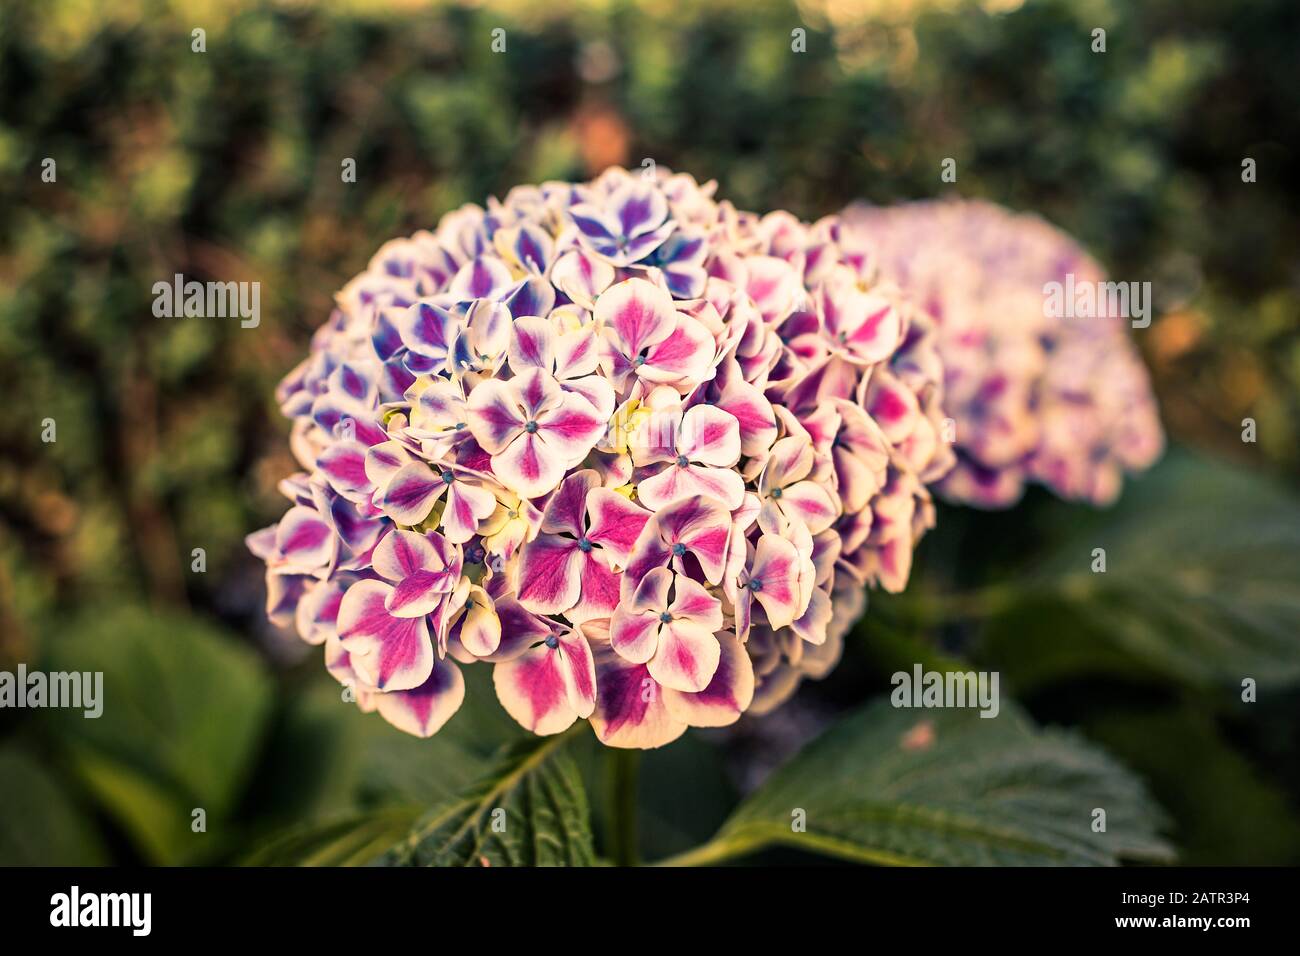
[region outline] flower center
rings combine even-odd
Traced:
[[[675,543],[672,548],[672,553],[678,557],[683,557],[687,552],[686,546],[682,543]]]
[[[779,486],[775,488],[771,489],[770,496],[774,499],[781,499],[783,492]]]
[[[585,553],[592,551],[593,546],[587,537],[583,536],[578,540],[578,548]]]
[[[748,586],[750,590],[756,592],[762,590],[762,582],[758,579],[753,579],[749,582]]]
[[[684,455],[679,455],[676,460],[677,466],[684,468],[689,465],[689,459]]]
[[[660,614],[659,617],[660,622],[665,624],[671,622],[673,618],[669,612],[665,611]]]
[[[453,473],[449,470],[444,470],[441,474],[441,479],[447,484],[453,483],[454,478]]]
[[[636,367],[640,367],[644,365],[646,361],[646,357],[643,355],[639,355],[634,359],[634,364]]]
[[[538,422],[529,420],[525,425],[525,431],[531,434],[538,432]]]
[[[553,634],[545,639],[545,643],[548,648],[553,649],[558,648],[558,640]]]
[[[466,422],[458,422],[453,426],[455,430],[461,430],[467,427]]]

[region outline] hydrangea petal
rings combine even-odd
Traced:
[[[634,749],[650,749],[660,747],[680,737],[688,726],[669,712],[665,704],[663,689],[649,674],[646,665],[629,663],[607,647],[596,651],[596,667],[598,690],[595,709],[589,719],[598,738],[606,746]]]
[[[382,497],[381,507],[386,515],[399,524],[415,526],[426,519],[432,510],[434,503],[446,487],[446,483],[423,462],[412,462],[399,470],[390,481]]]
[[[686,620],[675,620],[663,626],[659,634],[658,648],[646,665],[650,675],[665,688],[671,688],[686,692],[699,692],[707,687],[718,667],[720,656],[720,648],[714,632],[699,624]]]
[[[667,687],[663,688],[663,699],[670,716],[693,727],[718,727],[734,724],[749,707],[753,699],[755,684],[753,666],[741,643],[730,632],[717,635],[720,651],[719,663],[707,687],[696,693],[686,693]]]
[[[449,660],[437,661],[426,680],[417,687],[407,690],[387,692],[376,696],[375,703],[379,714],[394,727],[417,737],[428,738],[439,731],[463,704],[465,690],[464,678],[456,664]]]
[[[521,554],[518,584],[518,600],[526,609],[543,614],[559,614],[574,606],[581,597],[583,556],[575,540],[552,534],[542,534],[525,546]]]
[[[384,691],[407,690],[420,686],[430,675],[434,661],[434,652],[424,617],[408,618],[394,617],[386,608],[386,600],[394,588],[380,581],[363,580],[353,584],[344,595],[340,605],[337,624],[339,636],[350,655],[353,669],[365,683]]]

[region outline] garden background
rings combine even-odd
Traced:
[[[820,217],[859,197],[882,203],[957,193],[1040,213],[1081,240],[1120,279],[1153,282],[1158,318],[1134,336],[1152,370],[1172,448],[1104,512],[1034,493],[1009,513],[942,510],[904,596],[875,596],[838,669],[772,716],[647,753],[635,779],[640,831],[621,834],[605,808],[624,800],[587,740],[574,743],[603,857],[663,859],[708,839],[749,789],[837,719],[878,727],[859,709],[913,662],[991,669],[1031,718],[1099,744],[1135,772],[1164,813],[1161,832],[1183,864],[1300,863],[1300,512],[1296,499],[1300,441],[1300,84],[1300,7],[1291,0],[985,0],[750,0],[499,3],[16,0],[0,10],[0,669],[104,670],[106,707],[98,721],[65,711],[0,711],[0,864],[362,859],[422,809],[480,776],[498,745],[521,734],[484,688],[437,738],[418,742],[343,703],[313,649],[264,622],[262,566],[242,540],[284,510],[275,482],[295,469],[272,389],[304,353],[335,292],[386,239],[432,225],[444,211],[530,181],[585,178],[611,164],[655,163],[710,179],[740,207]],[[261,282],[261,321],[154,318],[151,287],[180,271],[189,278]],[[885,783],[864,729],[850,749],[862,788]],[[963,779],[932,780],[934,804],[961,808]],[[747,855],[751,862],[825,859],[796,845]],[[1112,557],[1107,576],[1088,575],[1088,554],[1104,544]],[[1241,702],[1241,678],[1258,681],[1258,702]],[[806,54],[790,51],[794,28],[808,30]],[[957,183],[939,181],[946,157],[957,160]],[[492,53],[491,30],[506,29],[507,52]],[[341,182],[340,162],[356,159],[356,183]],[[41,181],[43,158],[57,160],[57,182]],[[1257,182],[1242,183],[1243,158],[1257,161]],[[816,772],[808,766],[782,777],[788,788]],[[1106,53],[1091,51],[1093,29],[1106,29]],[[192,51],[192,29],[206,30],[206,53]],[[1256,420],[1257,442],[1242,441],[1243,418]],[[206,572],[192,572],[192,549],[205,549]],[[42,442],[44,419],[57,421],[57,442]]]

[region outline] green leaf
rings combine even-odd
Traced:
[[[1153,792],[1177,823],[1176,833],[1180,863],[1190,866],[1293,866],[1300,862],[1300,822],[1286,795],[1269,776],[1280,768],[1253,762],[1236,749],[1216,719],[1195,702],[1173,709],[1153,709],[1148,700],[1140,699],[1131,706],[1109,706],[1084,722],[1088,733],[1133,766],[1140,766]]]
[[[86,866],[103,865],[106,856],[97,833],[71,798],[62,782],[16,746],[9,744],[0,749],[0,866]]]
[[[322,824],[293,829],[272,840],[249,856],[243,863],[250,866],[355,866],[375,863],[409,832],[419,814],[416,808],[391,808],[371,813],[351,816]]]
[[[463,792],[437,805],[412,829],[404,842],[389,853],[385,861],[389,865],[452,866],[483,866],[590,865],[595,862],[588,803],[579,771],[572,757],[560,750],[570,733],[522,741],[506,748],[491,772]]]
[[[1155,831],[1162,817],[1140,782],[1102,751],[1070,733],[1036,727],[1016,705],[1004,700],[997,718],[985,719],[975,710],[939,709],[920,713],[893,707],[883,699],[853,714],[822,735],[744,801],[709,844],[664,862],[671,864],[716,863],[774,845],[786,845],[864,863],[903,865],[1110,865],[1122,859],[1168,860],[1172,853]],[[1092,832],[1094,808],[1106,810],[1106,832]]]
[[[54,671],[103,672],[103,713],[93,720],[74,710],[45,710],[72,770],[133,838],[138,848],[150,862],[171,864],[213,857],[233,834],[223,824],[232,817],[256,759],[271,706],[271,682],[253,653],[227,634],[191,617],[130,609],[80,616],[51,641],[45,666]],[[192,813],[201,808],[206,816],[206,833],[192,830]]]
[[[1014,655],[1018,639],[1030,644],[1059,636],[1052,619],[1071,620],[1076,633],[1067,643],[1090,650],[1081,656],[1064,651],[1043,667],[1044,674],[1058,677],[1074,663],[1091,668],[1097,654],[1119,650],[1141,665],[1200,687],[1238,685],[1245,676],[1278,687],[1300,681],[1300,505],[1292,495],[1255,474],[1173,452],[1153,473],[1130,485],[1115,509],[1089,516],[1082,512],[1069,518],[1072,530],[1029,580],[1023,595],[1007,612],[1017,623],[994,627],[993,638],[1002,655]],[[1095,548],[1105,549],[1106,573],[1091,571]],[[1034,614],[1016,613],[1032,602]]]

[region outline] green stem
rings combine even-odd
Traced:
[[[609,748],[606,757],[607,781],[607,815],[606,827],[609,858],[618,866],[635,866],[638,862],[638,833],[637,798],[639,751],[614,748]]]

